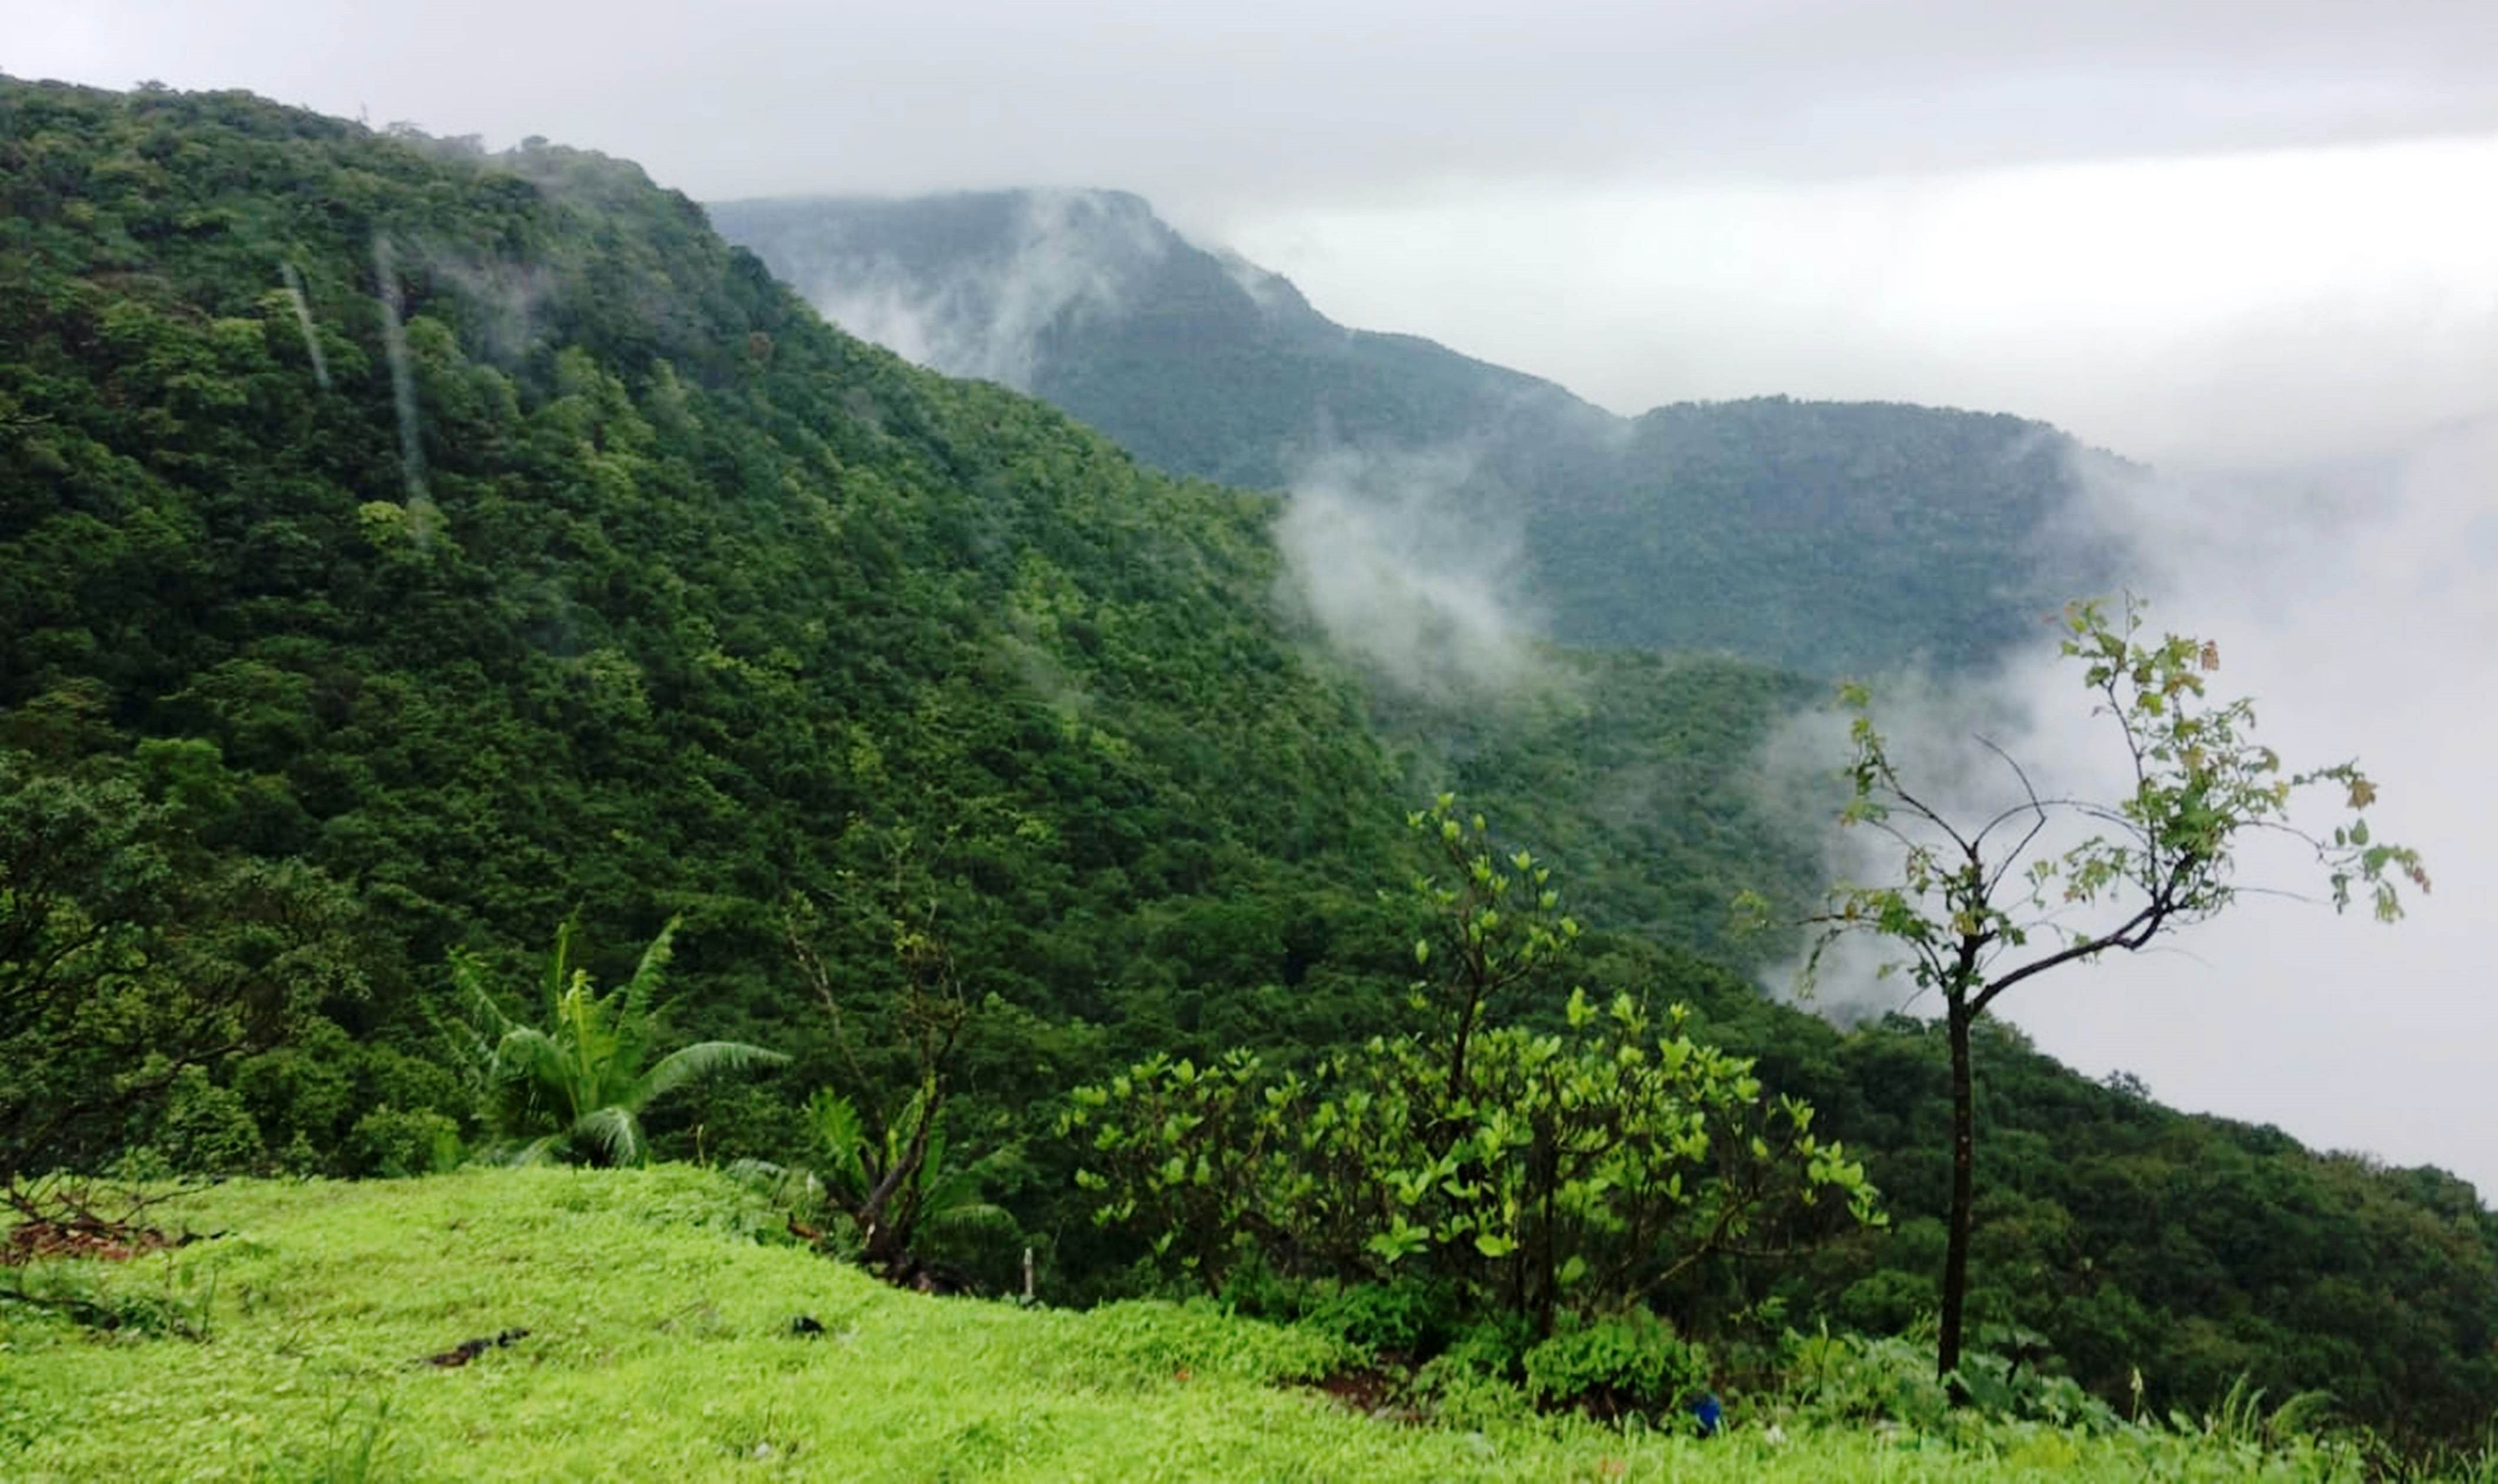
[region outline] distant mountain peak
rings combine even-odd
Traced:
[[[1049,332],[1060,324],[1111,313],[1132,299],[1139,282],[1183,243],[1140,197],[1121,191],[1054,188],[964,193],[914,199],[825,197],[724,203],[709,208],[722,233],[756,248],[782,276],[836,324],[934,369],[1032,391]]]

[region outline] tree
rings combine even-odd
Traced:
[[[824,1088],[813,1096],[804,1111],[816,1157],[811,1165],[784,1166],[757,1160],[740,1161],[743,1172],[766,1179],[776,1198],[793,1211],[791,1231],[823,1247],[832,1241],[828,1233],[801,1225],[799,1213],[812,1220],[831,1216],[857,1242],[860,1260],[888,1280],[909,1284],[931,1277],[914,1245],[925,1234],[1014,1231],[1012,1216],[984,1197],[981,1184],[997,1154],[967,1164],[950,1160],[942,1120],[921,1117],[922,1094],[915,1093],[900,1117],[882,1125],[881,1137],[874,1136],[852,1099]]]
[[[892,1031],[908,1048],[913,1085],[905,1097],[881,1096],[854,1039],[855,1006],[847,1014],[842,984],[817,944],[824,917],[811,897],[793,892],[784,903],[784,943],[822,1007],[850,1083],[850,1091],[819,1090],[807,1108],[812,1130],[828,1162],[824,1195],[856,1229],[864,1264],[889,1279],[905,1279],[914,1269],[911,1247],[923,1225],[996,1223],[1004,1215],[978,1197],[981,1161],[958,1168],[945,1162],[945,1123],[963,1036],[977,1009],[965,991],[950,939],[941,924],[941,896],[935,872],[907,830],[884,843],[889,879],[861,894],[859,923],[886,936],[902,985],[886,1010]]]
[[[335,880],[300,861],[261,861],[211,852],[187,839],[170,812],[108,768],[99,777],[49,773],[26,753],[0,747],[0,1183],[48,1168],[95,1168],[151,1131],[170,1095],[185,1081],[288,1040],[326,1004],[351,1001],[364,995],[362,921],[353,900]]]
[[[1876,832],[1899,851],[1897,875],[1883,885],[1846,885],[1832,891],[1806,973],[1809,986],[1824,951],[1841,937],[1872,933],[1898,953],[1884,967],[1941,996],[1949,1047],[1952,1112],[1952,1179],[1938,1357],[1938,1373],[1950,1380],[1961,1365],[1974,1184],[1972,1026],[2005,992],[2038,976],[2116,951],[2138,951],[2162,936],[2217,916],[2237,899],[2236,849],[2254,832],[2287,837],[2314,853],[2337,911],[2361,892],[2381,922],[2401,916],[2400,879],[2426,891],[2429,883],[2417,851],[2373,839],[2363,815],[2377,789],[2354,762],[2290,774],[2273,750],[2257,742],[2251,700],[2214,701],[2206,689],[2221,660],[2215,643],[2172,634],[2145,643],[2140,604],[2129,599],[2113,620],[2098,602],[2068,608],[2061,654],[2079,664],[2130,766],[2132,788],[2114,800],[2041,797],[2018,763],[1989,742],[2019,786],[2019,801],[1972,823],[1903,777],[1869,712],[1869,694],[1855,685],[1841,693],[1853,715],[1844,826]],[[2292,823],[2293,805],[2314,790],[2339,791],[2350,817],[2324,835]]]
[[[519,1024],[506,1015],[485,984],[485,967],[473,955],[454,953],[453,979],[495,1029],[493,1039],[475,1037],[484,1058],[490,1118],[500,1133],[528,1139],[514,1154],[519,1163],[563,1156],[615,1165],[641,1164],[649,1154],[639,1117],[650,1102],[697,1078],[786,1060],[778,1053],[741,1042],[706,1041],[651,1059],[661,1031],[654,999],[670,954],[677,924],[672,920],[645,950],[629,981],[602,995],[573,957],[574,923],[560,928],[545,975],[546,1027]]]

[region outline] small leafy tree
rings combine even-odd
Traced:
[[[1883,972],[1906,971],[1919,989],[1940,996],[1949,1048],[1952,1105],[1952,1182],[1938,1354],[1938,1373],[1956,1383],[1961,1363],[1975,1178],[1971,1027],[2002,995],[2033,978],[2116,951],[2138,951],[2166,934],[2216,916],[2237,900],[2236,850],[2251,834],[2285,836],[2312,851],[2337,911],[2362,894],[2381,922],[2400,917],[2399,879],[2426,892],[2429,882],[2416,851],[2374,839],[2362,813],[2377,791],[2354,762],[2294,774],[2255,738],[2251,700],[2214,701],[2206,688],[2220,662],[2216,644],[2176,634],[2146,641],[2139,605],[2130,600],[2113,619],[2099,603],[2074,604],[2066,616],[2062,654],[2078,665],[2130,767],[2132,788],[2113,800],[2042,797],[2017,763],[1995,748],[2018,785],[2019,801],[1989,814],[1961,820],[1902,775],[1858,686],[1841,693],[1853,715],[1844,825],[1884,836],[1897,852],[1897,872],[1882,884],[1843,886],[1832,893],[1807,970],[1808,986],[1826,948],[1844,935],[1873,934],[1896,951]],[[2292,822],[2292,805],[2315,790],[2339,795],[2350,817],[2322,836]]]
[[[1271,1072],[1253,1055],[1235,1051],[1206,1068],[1158,1056],[1074,1096],[1065,1128],[1089,1132],[1093,1162],[1078,1180],[1098,1194],[1097,1220],[1146,1234],[1159,1260],[1216,1288],[1245,1259],[1286,1276],[1378,1283],[1415,1273],[1455,1287],[1470,1310],[1505,1310],[1549,1335],[1559,1312],[1598,1312],[1649,1302],[1712,1257],[1773,1251],[1809,1233],[1815,1207],[1875,1218],[1862,1168],[1810,1133],[1811,1109],[1790,1098],[1764,1103],[1749,1062],[1690,1039],[1679,1006],[1659,1028],[1627,994],[1602,1005],[1572,990],[1557,1033],[1491,1023],[1491,1014],[1553,983],[1579,930],[1560,910],[1549,869],[1524,853],[1497,857],[1481,818],[1464,821],[1447,797],[1412,821],[1441,848],[1444,873],[1417,883],[1441,931],[1416,945],[1417,963],[1443,970],[1414,990],[1419,1030],[1334,1055],[1304,1075]]]
[[[912,1081],[908,1092],[891,1097],[869,1072],[858,1044],[860,1015],[818,946],[824,914],[805,893],[792,893],[784,905],[785,944],[822,1007],[850,1085],[849,1091],[820,1090],[809,1106],[810,1124],[826,1162],[822,1181],[827,1198],[855,1228],[863,1260],[870,1269],[898,1279],[912,1269],[912,1245],[925,1228],[1007,1224],[1005,1214],[979,1198],[979,1178],[986,1160],[954,1167],[947,1162],[945,1126],[959,1048],[977,1008],[965,990],[948,935],[941,923],[941,891],[929,867],[906,831],[885,842],[886,879],[856,895],[863,925],[883,935],[902,981],[883,1017],[908,1054]]]
[[[656,997],[678,923],[672,920],[649,945],[627,982],[602,995],[574,957],[575,924],[560,926],[544,973],[544,1026],[521,1024],[507,1015],[487,986],[485,966],[475,956],[456,951],[451,961],[452,975],[488,1028],[471,1033],[483,1062],[488,1118],[500,1134],[523,1141],[511,1154],[517,1163],[565,1158],[609,1165],[640,1164],[649,1156],[640,1116],[651,1102],[700,1077],[784,1061],[779,1053],[737,1041],[706,1041],[657,1056],[662,1033]]]

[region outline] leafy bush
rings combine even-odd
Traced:
[[[729,1171],[762,1191],[790,1217],[791,1230],[820,1250],[858,1260],[896,1282],[913,1280],[931,1256],[978,1256],[1021,1235],[1011,1216],[983,1197],[982,1180],[1010,1151],[964,1163],[950,1157],[942,1115],[922,1116],[915,1098],[906,1119],[884,1125],[882,1138],[871,1134],[851,1099],[820,1089],[805,1108],[810,1145],[803,1164],[739,1159]]]
[[[1384,1283],[1356,1284],[1336,1289],[1307,1310],[1302,1322],[1376,1354],[1409,1357],[1423,1356],[1442,1348],[1461,1309],[1449,1288],[1409,1277]]]
[[[1791,1336],[1783,1403],[1809,1421],[1852,1424],[1880,1420],[1926,1432],[1943,1429],[1954,1410],[1949,1385],[1935,1374],[1928,1342],[1920,1338],[1834,1335]],[[1956,1375],[1976,1414],[2001,1421],[2026,1421],[2094,1433],[2112,1431],[2121,1421],[2112,1408],[2068,1377],[2042,1370],[2043,1357],[2015,1360],[1993,1352],[1968,1351]]]
[[[1467,825],[1447,797],[1412,823],[1444,849],[1445,876],[1417,883],[1442,923],[1441,942],[1417,942],[1416,963],[1444,968],[1411,997],[1422,1027],[1327,1058],[1307,1074],[1270,1072],[1259,1058],[1237,1050],[1201,1068],[1189,1058],[1152,1058],[1104,1085],[1076,1089],[1065,1128],[1089,1130],[1094,1166],[1077,1177],[1098,1198],[1096,1220],[1145,1234],[1157,1260],[1216,1289],[1245,1261],[1284,1274],[1363,1285],[1419,1276],[1449,1286],[1464,1310],[1527,1314],[1548,1333],[1557,1312],[1598,1313],[1650,1301],[1721,1253],[1774,1231],[1784,1241],[1805,1241],[1838,1218],[1876,1219],[1862,1168],[1809,1133],[1813,1110],[1792,1097],[1764,1101],[1750,1063],[1689,1038],[1678,1006],[1660,1031],[1628,994],[1602,1008],[1573,989],[1558,1034],[1491,1021],[1545,989],[1578,935],[1543,868],[1526,853],[1496,859],[1480,816]]]
[[[1567,1323],[1525,1353],[1522,1362],[1528,1395],[1545,1406],[1575,1406],[1603,1418],[1670,1409],[1686,1394],[1703,1387],[1710,1375],[1707,1351],[1678,1337],[1670,1323],[1644,1310],[1632,1310],[1619,1314]]]
[[[457,1167],[464,1153],[457,1124],[448,1117],[431,1110],[405,1111],[383,1105],[363,1116],[353,1126],[348,1143],[348,1155],[356,1174],[391,1178],[439,1173]]]
[[[508,1153],[522,1164],[557,1157],[600,1164],[639,1164],[649,1156],[640,1115],[651,1101],[712,1072],[744,1069],[786,1060],[777,1053],[740,1042],[706,1041],[657,1056],[662,1026],[654,997],[671,954],[676,924],[672,920],[646,949],[629,980],[602,995],[574,957],[574,923],[560,927],[544,979],[545,1028],[521,1024],[507,1014],[485,983],[485,966],[472,955],[454,953],[451,972],[480,1017],[470,1035],[487,1097],[489,1117],[497,1132],[517,1142]]]
[[[1443,1353],[1417,1370],[1406,1387],[1406,1395],[1421,1413],[1448,1428],[1483,1430],[1521,1422],[1535,1416],[1534,1405],[1522,1387],[1500,1371],[1484,1368],[1479,1357],[1461,1348]]]
[[[259,1170],[268,1163],[269,1153],[259,1129],[240,1098],[233,1089],[213,1084],[202,1067],[184,1068],[174,1081],[157,1139],[172,1171],[186,1175],[240,1174]]]

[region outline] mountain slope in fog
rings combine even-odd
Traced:
[[[2113,563],[2063,518],[2088,471],[2124,468],[2047,426],[2012,417],[1895,405],[1796,402],[1782,397],[1661,407],[1634,420],[1616,417],[1553,385],[1415,337],[1350,330],[1326,318],[1284,277],[1187,241],[1130,194],[1057,191],[965,194],[904,200],[771,200],[712,205],[713,221],[838,323],[945,372],[999,380],[1053,401],[1164,469],[1237,484],[1282,489],[1318,476],[1407,520],[1460,521],[1519,549],[1523,605],[1562,644],[1717,651],[1827,676],[1922,662],[1952,669],[1982,662],[2072,596],[2107,585]]]

